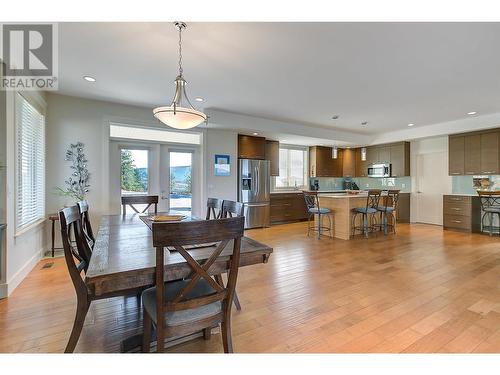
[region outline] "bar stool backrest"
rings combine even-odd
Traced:
[[[368,190],[368,194],[366,204],[366,209],[370,208],[374,208],[375,209],[378,207],[382,191],[383,190],[377,189],[370,189],[372,190]]]
[[[482,210],[484,210],[487,208],[496,207],[500,207],[500,191],[477,191],[478,194],[480,198],[481,206]]]
[[[399,199],[399,196],[400,190],[388,190],[387,193],[385,205],[386,209],[388,208],[386,207],[392,207],[393,211],[397,211]],[[390,206],[389,205],[390,202]]]
[[[317,191],[310,191],[312,192],[307,191],[303,191],[304,198],[306,207],[309,212],[312,209],[318,209],[319,211],[319,200]]]

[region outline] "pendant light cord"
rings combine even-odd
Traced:
[[[180,26],[178,27],[179,31],[179,63],[178,61],[179,67],[179,75],[182,77],[183,70],[182,65],[182,26]]]

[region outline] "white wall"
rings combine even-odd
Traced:
[[[208,197],[232,200],[237,200],[237,139],[237,132],[217,130],[208,128],[205,133],[206,145],[205,150],[207,165],[206,172],[206,193]],[[230,155],[230,160],[231,176],[215,176],[214,170],[215,158],[216,154]]]
[[[411,222],[417,222],[417,209],[418,195],[417,191],[419,186],[416,175],[418,170],[417,165],[418,156],[424,154],[442,154],[445,159],[444,165],[447,167],[444,170],[438,169],[432,171],[433,174],[444,180],[444,182],[440,187],[440,194],[450,194],[452,190],[452,179],[448,175],[448,136],[440,136],[431,138],[423,139],[412,141],[410,146],[411,148],[411,172],[412,184],[411,207]]]

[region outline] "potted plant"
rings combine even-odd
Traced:
[[[88,160],[86,158],[84,152],[84,145],[81,141],[75,144],[71,144],[69,148],[66,152],[65,160],[71,162],[70,169],[71,167],[72,172],[71,176],[65,181],[65,186],[56,188],[57,192],[59,195],[72,198],[78,201],[85,200],[90,187],[89,181],[90,179],[90,174],[87,167]]]

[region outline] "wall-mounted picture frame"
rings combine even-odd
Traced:
[[[230,155],[227,155],[215,154],[215,165],[214,172],[215,176],[230,176],[231,174],[230,161]]]

